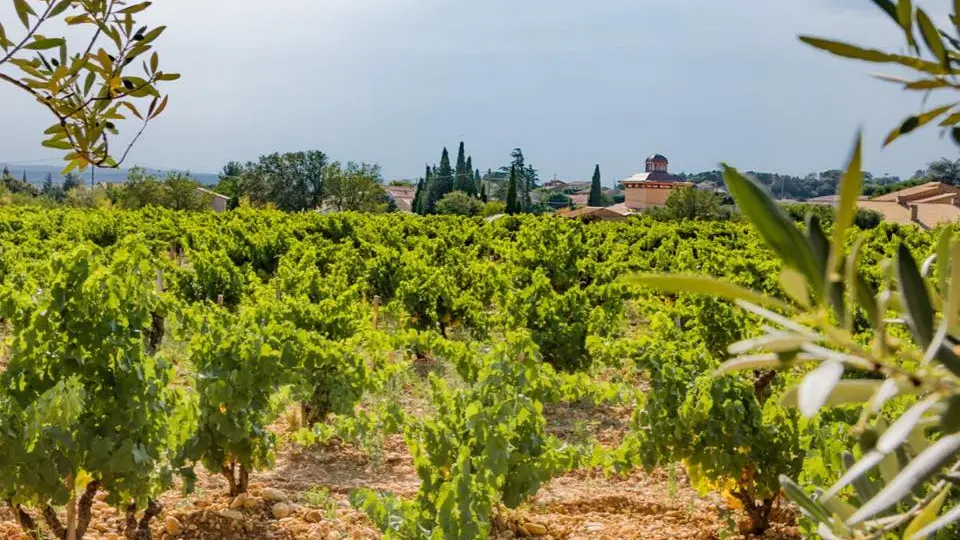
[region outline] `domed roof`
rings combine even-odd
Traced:
[[[668,163],[668,159],[664,156],[661,154],[656,154],[649,156],[646,160],[647,163],[658,162],[664,163]]]

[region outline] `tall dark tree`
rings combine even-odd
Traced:
[[[461,140],[459,147],[455,173],[455,179],[453,189],[455,191],[462,191],[468,194],[473,195],[472,161],[466,157],[464,144]]]
[[[9,169],[7,167],[5,165],[2,171],[2,176],[0,176],[0,177],[5,178],[11,176]]]
[[[425,213],[434,213],[436,208],[436,203],[448,193],[453,191],[454,183],[454,171],[450,163],[448,150],[444,147],[442,153],[441,159],[439,167],[434,170],[432,180],[428,183]]]
[[[599,165],[596,165],[592,180],[588,202],[588,206],[595,207],[603,206],[603,198],[600,172]]]
[[[525,158],[521,148],[515,148],[511,153],[511,164],[507,167],[501,167],[501,172],[507,172],[512,169],[515,169],[517,187],[518,201],[523,211],[527,211],[532,205],[531,193],[537,187],[538,177],[537,171],[530,165],[525,162]]]
[[[82,179],[76,174],[72,172],[70,172],[65,175],[64,180],[62,186],[62,190],[66,193],[74,189],[83,185]]]
[[[425,179],[421,177],[418,181],[416,188],[415,196],[411,205],[412,207],[412,211],[417,214],[422,214],[422,210],[423,200],[425,188]]]
[[[474,180],[475,192],[479,194],[483,185],[481,174],[479,169],[476,169],[474,176]]]
[[[235,209],[239,206],[241,197],[243,196],[242,187],[242,177],[245,171],[244,166],[240,163],[235,161],[231,161],[224,166],[218,176],[219,180],[213,191],[229,197],[228,208]]]
[[[511,167],[506,198],[506,214],[517,214],[522,210],[519,203],[518,196],[518,176],[516,167]]]
[[[52,194],[54,187],[52,174],[48,173],[45,177],[44,181],[42,185],[41,192],[44,195],[48,195]]]
[[[29,183],[27,178],[27,174],[25,170],[22,171],[22,176],[21,181],[24,183]]]

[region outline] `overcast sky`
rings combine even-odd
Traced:
[[[907,114],[920,110],[921,97],[867,76],[885,68],[831,58],[796,41],[797,34],[807,33],[889,48],[902,46],[889,20],[866,0],[155,0],[148,21],[170,26],[158,45],[162,66],[184,76],[168,86],[170,105],[131,154],[129,163],[216,173],[227,160],[249,160],[268,152],[319,149],[336,159],[378,162],[388,179],[420,176],[425,162],[437,162],[441,148],[464,140],[478,168],[495,168],[508,161],[510,149],[519,146],[544,178],[587,179],[598,162],[608,185],[643,168],[644,157],[656,151],[669,156],[674,172],[713,169],[721,159],[741,168],[799,174],[842,166],[858,126],[865,126],[867,170],[904,175],[941,156],[957,157],[955,148],[930,129],[880,150],[881,138]],[[51,122],[42,109],[15,89],[0,85],[0,161],[14,164],[58,157],[39,147],[42,130]],[[18,25],[8,0],[0,1],[0,18],[10,29]],[[949,0],[918,1],[938,15],[947,13]]]

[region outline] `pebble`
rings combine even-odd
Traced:
[[[240,508],[245,506],[245,504],[249,497],[247,494],[241,494],[234,498],[234,499],[231,503],[229,508],[232,510],[236,510]]]
[[[536,523],[528,523],[523,526],[526,531],[531,535],[536,536],[543,536],[547,534],[547,529],[544,525]]]
[[[178,519],[172,516],[167,516],[164,521],[164,528],[167,534],[171,536],[178,536],[182,531],[182,526]]]
[[[342,540],[340,539],[344,537],[342,535],[339,531],[335,530],[331,530],[326,536],[326,540]]]
[[[233,510],[223,510],[218,513],[219,515],[228,519],[237,521],[243,519],[243,515],[241,512]]]
[[[318,523],[323,520],[323,513],[319,510],[311,510],[305,515],[304,519],[309,523]]]
[[[281,490],[274,488],[264,488],[262,491],[262,498],[267,501],[274,502],[286,502],[288,499],[287,495]]]
[[[293,509],[290,505],[280,502],[273,505],[271,510],[275,518],[280,519],[285,518],[289,516],[293,513]]]
[[[115,533],[108,533],[104,538],[104,540],[119,540],[119,536]]]

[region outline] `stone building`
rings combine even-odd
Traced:
[[[636,174],[622,181],[625,194],[624,206],[631,211],[641,211],[652,207],[663,206],[673,191],[686,187],[693,186],[693,183],[687,182],[681,177],[669,173],[669,162],[666,157],[660,154],[654,154],[646,159],[645,166],[645,172]]]

